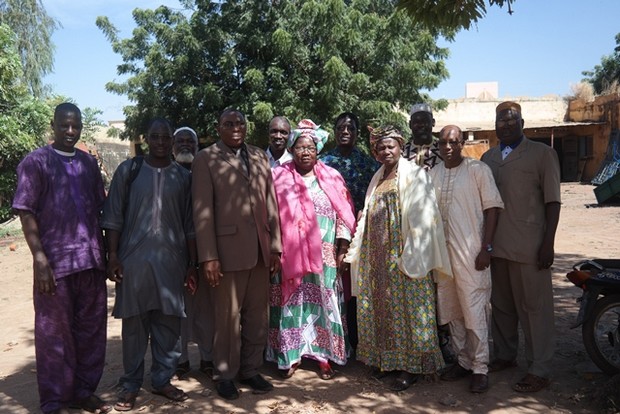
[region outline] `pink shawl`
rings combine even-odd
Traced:
[[[313,204],[305,184],[300,174],[296,171],[294,162],[290,162],[272,170],[274,184],[279,211],[282,240],[281,276],[282,304],[286,303],[300,284],[303,277],[309,273],[322,274],[323,268],[321,235]],[[326,194],[338,216],[352,233],[355,231],[355,220],[353,203],[342,176],[334,169],[317,160],[314,171],[320,187]]]

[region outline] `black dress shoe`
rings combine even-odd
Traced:
[[[268,392],[273,389],[273,385],[262,377],[260,374],[256,374],[255,376],[245,379],[240,380],[239,382],[246,385],[250,386],[253,390],[253,394],[263,394]]]
[[[373,368],[371,373],[371,377],[375,379],[380,380],[384,378],[390,374],[390,371],[384,371],[379,368],[375,368],[377,367]]]
[[[440,375],[440,379],[444,381],[456,381],[469,375],[473,372],[472,371],[464,368],[457,363],[451,367],[446,371]]]
[[[483,393],[487,391],[489,387],[488,380],[488,376],[484,374],[473,374],[470,381],[470,392],[475,393]]]
[[[222,380],[217,382],[216,387],[217,393],[222,397],[228,400],[234,400],[239,398],[239,393],[233,381],[231,380]]]
[[[213,362],[211,361],[201,360],[200,362],[200,366],[199,370],[203,373],[208,375],[212,377],[214,368]]]
[[[405,371],[402,371],[399,375],[394,381],[391,386],[391,390],[399,392],[399,391],[403,391],[409,388],[413,384],[417,381],[419,375],[412,374]]]
[[[190,372],[190,365],[189,361],[187,361],[183,363],[179,363],[176,368],[173,378],[177,379],[181,379]]]

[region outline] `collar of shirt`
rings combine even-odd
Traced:
[[[518,140],[513,143],[509,145],[503,144],[505,143],[500,143],[500,149],[503,150],[507,147],[510,147],[513,151],[523,140],[523,134]]]

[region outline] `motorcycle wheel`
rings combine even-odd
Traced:
[[[614,375],[620,373],[620,296],[617,295],[613,296],[606,296],[598,300],[595,305],[592,314],[584,323],[582,327],[582,335],[584,344],[587,352],[594,363],[605,373],[609,375]]]

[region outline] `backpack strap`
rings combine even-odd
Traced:
[[[129,201],[130,193],[131,186],[137,177],[139,173],[144,160],[144,156],[134,156],[132,160],[130,168],[129,173],[125,182],[125,196],[123,206],[123,217],[128,206]]]

